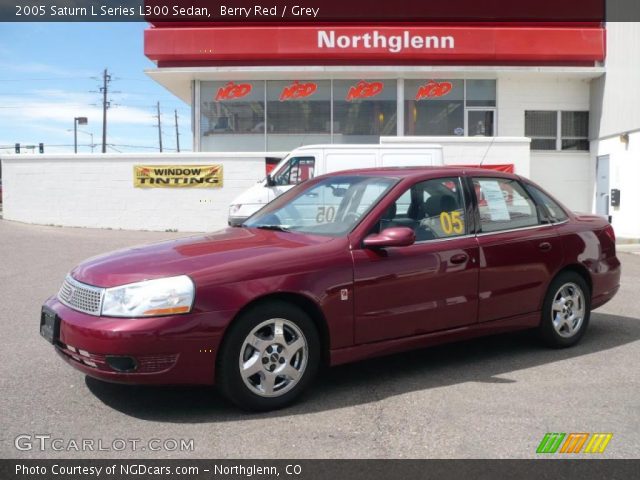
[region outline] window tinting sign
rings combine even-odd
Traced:
[[[442,82],[438,82],[431,80],[419,87],[414,100],[422,100],[434,98],[438,98],[443,97],[449,94],[453,88],[453,83],[446,81]]]
[[[134,188],[218,188],[223,186],[223,165],[217,164],[215,165],[134,165],[133,169],[134,177]]]
[[[351,102],[355,100],[364,99],[370,98],[380,94],[384,88],[384,84],[378,81],[370,82],[364,80],[360,80],[356,85],[352,85],[349,89],[347,94],[344,100]]]
[[[313,82],[301,83],[298,81],[294,81],[291,85],[284,87],[280,95],[279,100],[282,101],[297,100],[307,98],[311,96],[316,92],[318,88],[317,84]]]
[[[215,97],[215,101],[221,101],[241,98],[247,96],[252,90],[252,86],[250,83],[246,83],[236,84],[232,81],[223,86],[219,88]]]

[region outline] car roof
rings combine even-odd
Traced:
[[[486,168],[458,166],[425,166],[423,167],[383,167],[359,169],[346,170],[334,172],[324,175],[329,177],[336,176],[352,175],[373,176],[401,178],[422,177],[426,176],[434,178],[445,175],[465,176],[472,175],[497,177],[515,179],[520,179],[517,175]]]

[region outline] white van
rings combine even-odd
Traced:
[[[228,223],[232,226],[239,226],[250,216],[265,205],[297,184],[315,176],[342,170],[381,167],[414,166],[434,166],[443,165],[443,151],[441,145],[417,144],[386,145],[382,144],[363,145],[359,144],[345,144],[311,145],[297,148],[281,161],[267,177],[235,198],[230,205]]]

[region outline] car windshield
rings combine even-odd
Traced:
[[[341,236],[351,231],[359,221],[389,190],[398,180],[393,178],[358,175],[328,177],[310,181],[295,188],[275,200],[247,220],[243,225],[245,227],[314,234],[329,236]]]

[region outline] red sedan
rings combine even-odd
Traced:
[[[88,260],[70,271],[58,294],[44,303],[39,331],[68,363],[88,375],[107,381],[140,384],[216,384],[227,397],[245,409],[264,410],[281,407],[291,402],[308,386],[321,365],[334,365],[455,340],[520,329],[536,330],[547,345],[566,348],[578,342],[588,327],[590,311],[609,301],[619,289],[620,269],[612,227],[600,216],[573,214],[532,182],[514,175],[477,169],[436,167],[358,170],[317,177],[296,187],[255,213],[242,227],[120,251]]]

